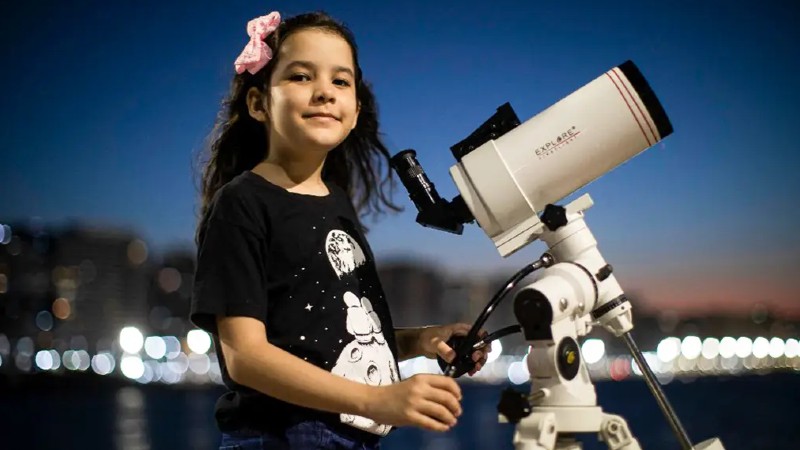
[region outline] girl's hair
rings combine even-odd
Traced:
[[[322,178],[339,186],[347,193],[359,213],[378,214],[386,208],[397,212],[400,208],[393,204],[384,191],[386,184],[392,185],[392,174],[388,167],[389,152],[380,137],[377,107],[374,96],[369,85],[363,78],[358,61],[357,48],[353,34],[347,27],[323,12],[315,12],[295,16],[282,22],[274,32],[268,35],[265,41],[272,50],[273,58],[260,70],[253,75],[246,71],[234,76],[230,90],[211,135],[208,158],[203,169],[201,181],[201,223],[216,192],[224,185],[243,172],[251,169],[266,158],[269,146],[268,137],[263,123],[256,121],[249,114],[245,96],[252,86],[264,92],[268,91],[271,76],[279,57],[279,48],[292,33],[307,29],[317,29],[331,32],[343,38],[351,47],[355,71],[355,90],[360,109],[356,126],[342,143],[328,153],[322,172]],[[386,177],[381,175],[385,169]]]

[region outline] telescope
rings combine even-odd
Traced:
[[[442,199],[418,161],[415,149],[404,150],[391,157],[391,166],[398,175],[418,212],[416,221],[423,226],[460,235],[465,225],[476,223],[491,240],[503,258],[538,240],[548,245],[540,257],[516,272],[488,303],[466,336],[452,338],[448,343],[457,353],[451,363],[438,358],[444,375],[457,378],[475,367],[470,355],[478,348],[506,335],[522,332],[530,348],[527,358],[531,384],[531,393],[523,394],[506,388],[498,404],[499,421],[515,423],[514,444],[516,450],[581,450],[576,433],[595,433],[611,449],[636,450],[641,448],[623,417],[605,412],[597,403],[596,392],[580,350],[579,340],[598,325],[624,341],[683,450],[725,450],[718,437],[693,444],[631,334],[633,327],[632,306],[614,275],[614,267],[605,261],[585,220],[585,212],[594,205],[588,193],[563,206],[557,203],[666,138],[674,131],[667,114],[642,73],[631,60],[610,69],[523,123],[508,102],[500,106],[493,115],[465,138],[450,148],[456,162],[448,171],[459,193],[453,200]],[[513,311],[518,322],[481,338],[477,334],[499,303],[522,279],[540,268],[543,272],[537,280],[519,289],[514,298]]]

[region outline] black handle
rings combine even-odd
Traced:
[[[453,361],[449,363],[440,356],[437,355],[437,360],[440,367],[444,374],[456,379],[476,367],[477,363],[472,360],[473,347],[477,341],[471,342],[467,345],[466,341],[466,336],[453,336],[446,342],[450,347],[456,351],[456,355]]]

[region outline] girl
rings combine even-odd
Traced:
[[[218,401],[214,415],[223,434],[222,448],[379,448],[379,439],[396,426],[410,425],[441,432],[451,429],[460,413],[461,390],[453,378],[424,374],[400,381],[397,361],[416,356],[452,358],[455,352],[445,343],[453,334],[466,335],[468,323],[410,329],[394,329],[371,251],[358,220],[358,212],[395,208],[384,195],[376,168],[387,162],[388,151],[380,140],[375,101],[359,67],[356,46],[350,31],[324,13],[303,14],[282,22],[276,12],[248,22],[251,39],[235,63],[237,74],[203,174],[201,219],[197,234],[198,253],[191,313],[192,322],[212,334],[227,392]],[[476,372],[485,363],[486,353],[475,351]]]

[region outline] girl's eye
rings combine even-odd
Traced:
[[[345,79],[336,79],[335,81],[334,79],[334,84],[336,84],[340,86],[347,87],[351,86],[351,82]]]
[[[307,81],[311,79],[308,75],[301,73],[297,73],[299,74],[293,74],[288,78],[292,81]]]

